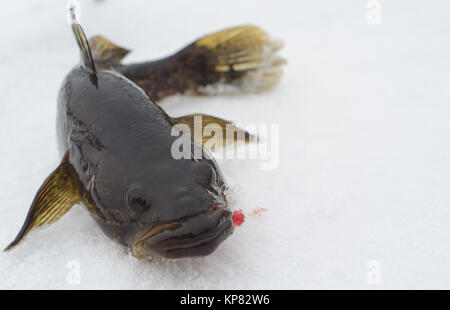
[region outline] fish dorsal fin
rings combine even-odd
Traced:
[[[98,35],[93,37],[89,40],[89,44],[95,64],[97,65],[99,64],[102,66],[115,65],[119,64],[122,59],[128,54],[130,53],[130,50],[126,49],[115,44],[103,36]]]
[[[80,182],[77,174],[75,170],[68,160],[68,152],[67,152],[58,168],[46,179],[35,196],[25,221],[20,231],[14,240],[5,250],[6,252],[15,246],[33,229],[41,226],[45,224],[51,224],[59,219],[70,210],[73,205],[81,200],[80,189]]]
[[[96,69],[94,61],[88,41],[84,32],[81,26],[76,19],[75,12],[75,8],[71,7],[70,9],[72,28],[74,34],[78,45],[80,49],[81,56],[82,66],[90,71],[94,74],[96,74]]]

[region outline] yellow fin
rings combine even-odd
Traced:
[[[78,176],[73,167],[68,160],[68,151],[61,164],[44,182],[40,188],[33,201],[25,221],[20,231],[14,240],[5,250],[6,252],[15,246],[33,229],[37,227],[55,222],[68,212],[74,204],[80,201],[79,186],[79,181]]]
[[[191,134],[196,142],[211,150],[210,146],[226,147],[226,146],[234,143],[240,141],[247,143],[257,141],[257,137],[244,130],[237,127],[231,122],[212,116],[203,114],[195,113],[172,119],[178,124],[184,124],[189,126]],[[197,131],[200,134],[196,134]]]
[[[251,25],[246,25],[227,29],[204,37],[196,41],[193,45],[213,51],[217,59],[214,70],[221,73],[223,78],[222,84],[232,85],[237,87],[237,89],[233,89],[221,87],[207,87],[200,93],[210,94],[214,94],[226,92],[237,92],[258,93],[269,89],[273,87],[278,83],[282,73],[281,66],[287,62],[277,55],[277,51],[281,49],[283,45],[281,41],[273,40],[259,27]]]
[[[94,61],[96,64],[105,65],[115,65],[119,64],[122,59],[130,52],[129,50],[116,45],[104,37],[99,35],[92,37],[89,41],[89,43]]]

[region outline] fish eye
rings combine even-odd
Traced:
[[[146,193],[143,188],[140,184],[132,184],[128,189],[126,193],[126,200],[128,211],[129,211],[131,216],[137,216],[142,213],[148,210],[150,206],[148,202],[146,197]]]

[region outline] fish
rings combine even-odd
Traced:
[[[57,102],[57,137],[61,163],[44,181],[35,196],[22,227],[14,240],[6,247],[5,252],[13,249],[35,228],[56,222],[75,205],[84,206],[106,235],[130,250],[137,259],[208,256],[234,232],[233,220],[226,193],[227,186],[218,164],[204,146],[205,137],[190,137],[195,150],[201,150],[202,157],[175,159],[170,152],[177,137],[171,134],[175,125],[184,124],[194,129],[194,118],[200,116],[206,120],[204,126],[215,122],[225,131],[225,127],[234,123],[213,116],[196,113],[180,117],[171,117],[160,106],[162,99],[174,94],[213,95],[223,85],[240,93],[265,91],[277,84],[285,61],[275,54],[282,45],[271,40],[267,34],[258,27],[249,25],[230,28],[202,37],[169,57],[154,61],[123,65],[122,60],[130,51],[115,44],[102,36],[94,36],[89,41],[73,13],[72,27],[82,60],[66,75],[59,92]]]

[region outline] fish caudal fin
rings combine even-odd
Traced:
[[[116,70],[141,87],[149,96],[153,100],[157,102],[168,96],[180,93],[187,94],[208,95],[242,93],[258,93],[270,89],[278,83],[282,72],[281,66],[286,62],[276,53],[282,46],[280,41],[273,40],[259,27],[249,25],[224,30],[204,37],[194,42],[173,55],[156,61],[117,66]]]
[[[197,143],[212,151],[218,151],[220,148],[225,147],[234,143],[239,142],[247,143],[257,141],[258,138],[244,130],[237,127],[232,122],[224,120],[223,119],[208,115],[195,113],[172,119],[178,124],[183,125],[188,125],[191,135]]]
[[[68,160],[68,152],[65,156],[59,167],[46,179],[33,200],[32,204],[25,221],[20,231],[12,243],[6,247],[5,252],[11,249],[15,246],[33,229],[37,227],[55,222],[68,212],[74,204],[80,201],[78,177],[74,169]]]
[[[282,72],[281,66],[287,62],[277,55],[277,51],[281,49],[283,45],[281,41],[271,39],[261,28],[252,25],[248,25],[224,30],[202,38],[195,42],[194,46],[207,52],[213,53],[215,57],[215,61],[210,63],[208,70],[215,72],[211,75],[219,75],[220,77],[218,81],[213,80],[211,84],[198,86],[197,92],[201,94],[242,93],[258,93],[271,89],[279,82]]]

